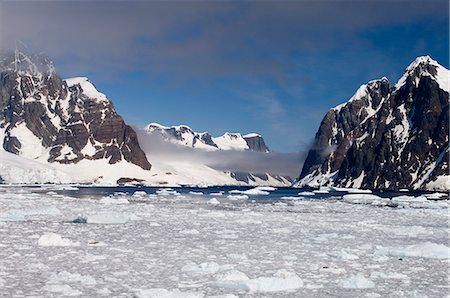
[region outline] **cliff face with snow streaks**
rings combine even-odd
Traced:
[[[418,58],[408,66],[400,80],[392,87],[386,78],[363,84],[349,101],[328,111],[323,120],[316,135],[313,146],[309,152],[296,185],[318,187],[324,185],[376,189],[450,189],[449,180],[449,71],[428,56]]]

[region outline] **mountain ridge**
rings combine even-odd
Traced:
[[[244,135],[240,133],[233,133],[227,132],[221,136],[215,137],[211,136],[208,132],[196,132],[190,127],[186,125],[166,126],[156,123],[150,123],[143,128],[149,134],[157,133],[166,140],[175,144],[209,151],[220,150],[235,150],[242,151],[247,150],[261,152],[270,152],[270,151],[261,135],[256,133],[249,133]]]

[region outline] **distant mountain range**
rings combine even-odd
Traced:
[[[184,125],[167,127],[156,123],[150,123],[144,129],[150,134],[158,134],[168,141],[176,144],[209,151],[222,150],[234,150],[243,151],[247,150],[261,152],[270,152],[269,148],[266,145],[263,138],[259,134],[253,133],[242,135],[239,133],[225,133],[224,135],[217,137],[213,137],[207,132],[198,133],[193,131],[190,127]]]
[[[57,73],[52,61],[48,57],[41,55],[31,55],[20,52],[0,56],[0,140],[3,150],[0,155],[0,182],[27,183],[66,183],[71,182],[94,183],[127,183],[134,182],[161,185],[189,184],[194,185],[290,185],[291,181],[281,176],[262,173],[241,173],[215,170],[205,165],[182,162],[173,165],[156,160],[150,164],[151,156],[146,155],[140,145],[135,131],[117,114],[112,103],[103,93],[99,92],[91,81],[83,76],[63,80]],[[243,150],[263,152],[269,152],[261,136],[253,134],[243,136],[229,133],[214,139],[206,133],[199,134],[184,126],[167,128],[159,125],[148,125],[145,130],[149,133],[159,133],[171,142],[207,150]]]
[[[386,78],[371,81],[361,86],[347,102],[332,109],[325,115],[316,134],[313,145],[306,158],[296,186],[335,186],[374,189],[450,189],[449,162],[449,88],[450,72],[428,56],[421,56],[411,63],[396,84],[392,86]]]

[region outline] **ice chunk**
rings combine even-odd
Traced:
[[[51,233],[44,233],[38,240],[38,245],[41,246],[80,246],[79,242],[74,242],[69,239],[65,238],[62,238],[59,234]]]
[[[247,200],[249,197],[246,195],[229,195],[226,197],[230,200]]]
[[[197,275],[213,274],[219,271],[221,267],[220,266],[220,265],[214,262],[206,262],[198,265],[194,263],[188,264],[182,267],[181,270],[182,271],[190,274]]]
[[[198,196],[202,196],[203,194],[203,192],[200,192],[190,191],[189,194]]]
[[[156,192],[157,195],[164,196],[180,196],[181,194],[175,190],[171,189],[172,188],[168,188],[166,189],[160,189],[157,191]]]
[[[303,281],[293,272],[292,272],[283,269],[278,271],[271,277],[260,277],[253,279],[248,279],[245,274],[242,274],[237,272],[231,273],[228,277],[227,275],[223,276],[228,279],[219,280],[211,284],[212,285],[223,288],[238,290],[245,290],[251,292],[278,292],[283,291],[294,290],[299,288],[303,286]]]
[[[151,289],[145,289],[139,290],[136,292],[134,297],[139,298],[200,298],[204,297],[204,293],[190,292],[183,292],[176,289],[177,290],[171,290],[171,291],[161,288],[155,288]]]
[[[57,293],[63,296],[78,296],[82,294],[82,292],[78,290],[74,289],[70,286],[65,284],[49,284],[44,287],[43,286],[43,290],[54,293]]]
[[[206,203],[213,205],[218,205],[221,203],[215,198],[213,198],[207,201],[209,202]]]
[[[224,191],[218,191],[220,192],[216,192],[210,193],[210,196],[222,196],[224,193]]]
[[[142,197],[147,195],[148,194],[144,191],[135,191],[133,194],[134,197]]]
[[[131,219],[130,215],[125,213],[107,212],[103,212],[99,213],[90,215],[87,216],[87,223],[94,224],[122,224],[126,223]]]
[[[381,255],[409,257],[433,258],[438,259],[450,259],[450,248],[443,244],[438,244],[430,242],[426,242],[424,243],[395,247],[387,247],[378,249],[374,254]]]
[[[369,279],[368,279],[361,274],[357,274],[357,275],[350,276],[349,278],[342,280],[339,284],[341,287],[349,289],[360,289],[371,288],[375,287],[375,286],[374,282]]]
[[[299,192],[298,195],[301,196],[314,196],[315,194],[314,192],[304,191],[303,192]]]
[[[271,192],[267,191],[267,187],[255,187],[255,188],[240,192],[243,194],[248,195],[269,195],[270,193]]]
[[[67,283],[79,283],[83,285],[95,285],[96,281],[92,276],[88,275],[82,275],[78,273],[71,273],[66,271],[62,271],[57,273],[53,273],[50,278],[50,281],[46,283],[49,284],[57,284],[66,282]]]
[[[409,280],[409,278],[407,275],[399,273],[393,272],[383,272],[375,271],[371,273],[370,277],[373,279],[394,279]]]
[[[100,198],[100,203],[107,205],[116,204],[129,204],[129,201],[125,198],[119,198],[105,197],[101,199]]]
[[[347,194],[343,196],[343,201],[348,203],[357,204],[372,204],[381,202],[386,201],[387,203],[390,199],[384,199],[378,196],[371,194]]]
[[[180,234],[191,235],[197,235],[201,233],[198,230],[194,229],[188,229],[180,231]]]

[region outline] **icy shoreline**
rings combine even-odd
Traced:
[[[444,297],[449,290],[447,272],[449,262],[448,213],[448,201],[429,201],[409,196],[395,199],[397,204],[406,204],[401,208],[383,205],[383,199],[369,194],[349,194],[341,200],[313,200],[298,196],[271,202],[257,203],[251,197],[272,189],[204,194],[198,190],[186,194],[176,190],[165,190],[149,195],[142,191],[129,195],[118,193],[112,196],[71,197],[56,190],[13,187],[0,187],[0,296],[28,295],[51,297],[71,296],[90,297],[245,297],[320,297],[335,296],[358,297]]]

